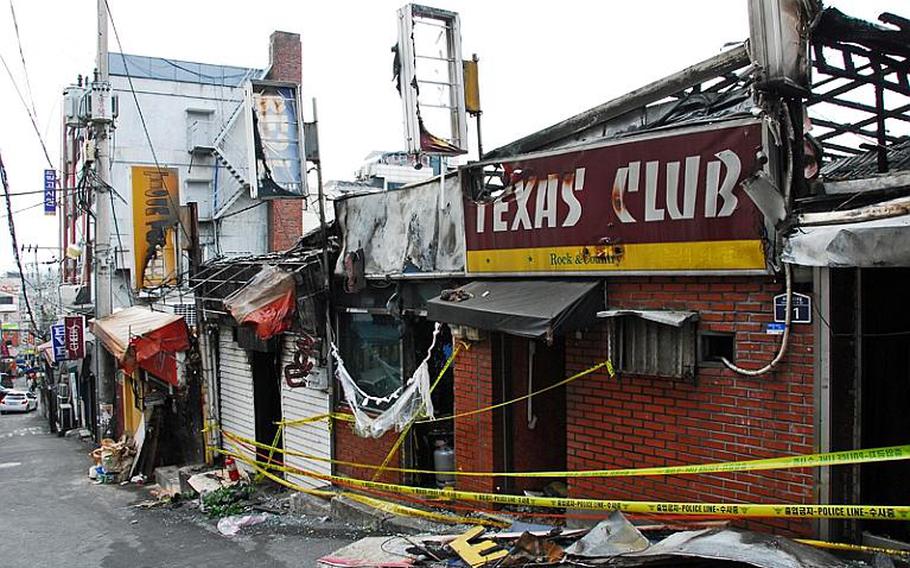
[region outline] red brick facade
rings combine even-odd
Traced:
[[[381,465],[400,434],[393,430],[377,439],[360,437],[354,431],[350,422],[344,421],[335,421],[333,425],[333,439],[335,460],[345,461],[370,465]],[[375,473],[375,469],[351,467],[352,466],[336,465],[335,474],[360,479],[371,480]],[[384,472],[377,480],[390,483],[402,483],[402,474],[398,472]],[[393,467],[401,467],[400,449],[390,460],[389,465]]]
[[[775,372],[755,378],[743,377],[721,367],[701,367],[695,384],[673,379],[624,376],[612,380],[603,372],[583,378],[567,386],[566,465],[567,470],[656,466],[763,458],[812,452],[815,444],[813,390],[813,337],[811,325],[796,325],[786,357]],[[735,332],[737,363],[746,367],[760,367],[772,359],[778,348],[781,336],[764,334],[764,325],[771,320],[772,295],[782,292],[780,283],[768,278],[642,278],[616,278],[607,281],[607,296],[610,308],[679,309],[699,311],[699,330]],[[769,472],[611,479],[571,479],[569,485],[570,496],[635,500],[711,502],[763,502],[814,503],[814,473],[810,470],[782,470]],[[490,340],[473,345],[469,357],[461,357],[456,367],[456,413],[490,404],[492,396]],[[494,425],[488,413],[460,420],[456,426],[456,462],[459,469],[480,471],[494,468]],[[600,324],[594,328],[565,338],[566,375],[571,375],[607,358],[606,325]],[[811,534],[810,520],[768,520],[780,533]],[[459,487],[484,490],[495,489],[489,480],[461,478]],[[515,453],[534,450],[516,448]]]
[[[295,244],[302,234],[304,199],[280,199],[269,202],[269,251],[281,251],[289,249]],[[300,84],[302,77],[302,52],[299,34],[279,31],[274,31],[270,37],[270,68],[266,79],[284,81]]]
[[[455,380],[454,384],[455,404],[455,413],[461,413],[489,406],[493,403],[492,362],[490,341],[473,343],[467,351],[463,349],[455,359]],[[486,412],[456,420],[455,428],[456,450],[456,468],[465,471],[491,471],[495,470],[494,459],[494,438],[493,413]],[[498,489],[495,479],[483,477],[459,477],[458,488],[471,491],[490,492]]]

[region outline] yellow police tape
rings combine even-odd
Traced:
[[[384,470],[401,473],[434,475],[439,474],[467,477],[528,477],[605,478],[721,473],[832,466],[904,460],[910,459],[910,445],[904,445],[870,449],[821,453],[731,462],[638,468],[564,471],[502,472],[442,471],[385,466]],[[380,469],[377,465],[327,458],[289,449],[276,448],[239,435],[222,430],[225,436],[263,450],[274,451],[309,460],[371,470]]]
[[[490,519],[483,519],[453,515],[447,515],[400,505],[383,500],[354,493],[339,491],[332,491],[309,489],[276,476],[245,455],[223,450],[217,447],[208,447],[213,451],[230,455],[249,465],[261,474],[275,482],[296,491],[328,498],[338,495],[342,495],[377,509],[394,514],[417,517],[446,523],[459,524],[470,524],[504,528],[511,525],[507,522]],[[797,539],[793,541],[819,548],[851,552],[878,553],[906,558],[910,557],[910,550],[906,550],[833,542],[811,539]],[[276,466],[272,465],[272,469],[289,470],[296,469]],[[232,443],[235,448],[239,447]]]
[[[299,426],[316,422],[330,419],[350,422],[354,422],[354,418],[351,414],[335,413],[326,413],[292,420],[283,420],[275,423],[278,425],[288,427]]]
[[[312,489],[301,486],[273,474],[268,469],[280,470],[284,471],[292,469],[274,464],[264,464],[241,453],[228,451],[212,446],[213,451],[229,455],[253,468],[257,473],[257,477],[263,476],[281,485],[296,491],[325,498],[341,495],[381,511],[404,516],[414,517],[451,524],[468,524],[504,528],[511,525],[501,521],[452,515],[418,509],[368,496],[344,491],[331,491]],[[236,448],[240,448],[235,444],[231,443]]]
[[[586,376],[602,368],[606,368],[610,378],[615,378],[615,370],[611,360],[605,360],[558,382],[548,386],[509,400],[481,408],[463,412],[452,415],[432,418],[426,418],[416,421],[416,423],[431,423],[454,420],[491,411],[519,402],[526,400],[543,393],[564,386],[569,383]]]
[[[747,518],[799,518],[818,519],[822,518],[892,520],[910,520],[910,506],[860,505],[772,504],[758,503],[705,503],[613,500],[582,498],[556,498],[487,493],[415,487],[322,474],[291,466],[272,464],[268,469],[334,482],[354,488],[443,500],[456,500],[516,506],[602,511],[620,511],[624,513],[655,515],[687,515]],[[219,450],[238,459],[244,457],[227,450]]]
[[[512,399],[485,407],[446,416],[419,419],[414,423],[431,423],[455,420],[466,417],[492,411],[509,405],[527,400],[536,396],[563,386],[603,368],[607,369],[608,375],[613,379],[616,374],[612,361],[606,360],[551,385]],[[318,421],[330,419],[354,422],[354,418],[351,414],[337,413],[325,413],[293,420],[281,420],[275,424],[291,427],[304,425]],[[447,369],[458,350],[456,349],[437,379],[437,383]]]
[[[853,544],[832,542],[810,539],[792,539],[795,541],[804,544],[825,549],[851,552],[874,553],[878,553],[906,558],[910,557],[910,550],[905,550]]]

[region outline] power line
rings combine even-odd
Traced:
[[[0,63],[2,63],[22,105],[24,106],[33,128],[38,138],[46,159],[51,169],[56,169],[49,155],[45,142],[36,122],[36,118],[32,113],[4,57],[0,53]]]
[[[32,92],[27,66],[25,60],[19,29],[18,23],[13,3],[13,0],[10,0],[10,9],[21,61],[23,69],[26,84],[26,88],[31,106],[31,111],[33,116],[37,117],[37,113]]]
[[[9,191],[8,179],[2,157],[0,153],[0,183],[6,196],[6,207],[12,247],[19,274],[20,280],[22,284],[22,292],[25,303],[34,334],[39,337],[44,338],[36,323],[28,295],[26,289],[26,285],[23,268],[19,252]]]
[[[145,136],[147,142],[157,171],[162,180],[162,183],[167,187],[163,174],[147,125],[133,82],[132,78],[114,18],[110,8],[108,0],[104,0],[110,22],[122,61],[129,86]],[[177,216],[177,222],[187,239],[190,239],[190,232],[187,230],[179,216],[179,203],[174,203],[174,199],[170,191],[166,191],[168,198]]]
[[[115,214],[113,215],[114,221],[114,226],[119,248],[119,254],[122,261],[123,258],[124,250],[117,216],[114,207],[113,192],[108,192],[111,204],[111,211]],[[131,284],[127,283],[126,289],[127,289],[130,306],[134,305],[133,293]],[[117,265],[117,253],[114,255],[115,265]]]
[[[13,210],[13,214],[17,214],[22,212],[36,208],[45,204],[44,203],[43,201],[35,204],[18,209],[14,211]]]

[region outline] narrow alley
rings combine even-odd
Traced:
[[[76,568],[105,567],[163,568],[180,566],[209,567],[250,565],[237,563],[239,557],[258,565],[276,568],[290,566],[314,566],[318,558],[354,539],[341,536],[324,536],[307,529],[269,526],[257,531],[255,527],[229,539],[218,533],[214,523],[197,514],[166,509],[142,510],[131,506],[148,498],[146,489],[130,486],[122,488],[95,484],[84,475],[91,462],[87,455],[90,448],[76,439],[59,437],[49,433],[40,412],[0,416],[0,492],[3,496],[4,514],[0,515],[0,532],[6,545],[0,564],[6,568],[65,566]],[[299,530],[306,530],[306,538],[300,538]]]

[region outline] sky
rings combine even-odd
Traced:
[[[483,148],[491,149],[555,123],[713,55],[748,36],[747,0],[673,0],[528,2],[517,0],[426,0],[422,3],[461,13],[463,56],[479,55]],[[320,148],[326,179],[350,179],[369,151],[404,148],[401,104],[391,79],[391,46],[396,42],[398,0],[325,1],[249,0],[108,0],[126,53],[220,64],[265,68],[268,64],[268,37],[274,29],[300,33],[303,47],[303,97],[318,99]],[[34,101],[38,127],[55,167],[59,163],[60,103],[63,88],[94,69],[96,42],[96,0],[0,0],[0,52],[27,101]],[[0,65],[0,146],[12,193],[40,190],[47,162],[34,129],[6,71]],[[39,261],[56,258],[57,218],[43,215],[40,194],[13,197],[14,220],[19,244],[40,246]],[[852,15],[872,20],[886,10],[907,16],[904,0],[833,0],[826,3]],[[5,211],[0,226],[0,268],[14,266]],[[10,7],[15,9],[28,74],[24,73]],[[111,33],[110,51],[119,49]],[[477,137],[471,122],[468,139]]]

